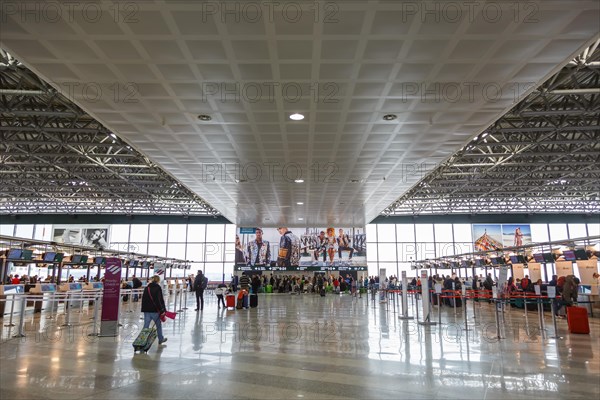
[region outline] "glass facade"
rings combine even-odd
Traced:
[[[413,276],[417,273],[411,270],[411,262],[421,260],[472,252],[476,251],[473,244],[471,224],[371,224],[366,226],[369,275],[377,275],[380,268],[386,268],[387,274],[400,276],[402,271],[407,271],[407,276]],[[530,224],[533,243],[544,242],[598,235],[600,224],[568,224]],[[483,269],[476,269],[477,274],[483,273]],[[468,275],[472,275],[469,270]]]
[[[235,253],[235,238],[236,226],[229,224],[109,224],[109,247],[118,250],[163,257],[190,260],[192,271],[174,269],[171,276],[179,276],[201,269],[212,280],[228,280],[233,272]],[[410,270],[412,261],[473,252],[472,224],[368,224],[366,228],[369,275],[377,275],[380,268],[386,268],[388,275],[400,275],[402,271],[407,271],[411,277],[415,272]],[[531,224],[531,238],[533,243],[576,238],[600,234],[600,224]],[[44,224],[28,225],[0,224],[0,234],[4,235],[43,240],[52,240],[53,225]]]
[[[109,248],[122,251],[128,251],[140,254],[186,260],[191,262],[191,270],[172,269],[172,276],[182,276],[189,273],[195,273],[198,269],[203,270],[210,280],[229,280],[233,270],[235,252],[233,244],[235,240],[235,225],[221,224],[114,224],[108,226],[108,238]],[[26,225],[0,224],[0,234],[4,235],[51,241],[53,226],[44,224]],[[171,276],[168,271],[166,276]],[[68,225],[59,225],[63,227]]]

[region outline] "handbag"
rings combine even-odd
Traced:
[[[168,311],[162,314],[167,318],[172,319],[174,320],[177,314],[176,312]]]

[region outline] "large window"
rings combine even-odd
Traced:
[[[402,271],[407,271],[408,276],[415,276],[416,272],[410,268],[414,261],[468,253],[476,251],[473,241],[472,224],[371,224],[366,226],[367,238],[367,252],[369,271],[369,275],[378,275],[379,268],[386,268],[386,274],[401,276]],[[536,243],[589,236],[600,235],[600,224],[531,224],[531,242]],[[483,273],[483,269],[478,269],[478,273]],[[511,245],[513,239],[509,238]]]
[[[108,226],[108,241],[110,249],[190,261],[193,269],[189,270],[177,269],[167,270],[167,276],[183,276],[190,273],[195,273],[199,269],[204,271],[210,280],[229,280],[233,271],[233,266],[235,255],[235,238],[236,226],[229,224],[116,224]],[[44,240],[52,240],[53,226],[44,224],[29,225],[0,224],[0,234],[2,235]],[[79,232],[87,228],[83,225],[59,225],[64,238],[64,231]],[[392,243],[396,239],[392,236]]]

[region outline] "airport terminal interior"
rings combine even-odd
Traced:
[[[557,399],[596,399],[600,394],[600,4],[595,0],[472,1],[235,1],[2,1],[0,8],[0,399]]]

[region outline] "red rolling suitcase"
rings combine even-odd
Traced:
[[[590,332],[587,309],[583,307],[567,307],[567,319],[569,331],[570,333],[583,334],[589,334]]]
[[[235,303],[236,303],[235,295],[233,294],[228,294],[230,295],[226,295],[226,307],[229,309],[234,309],[236,305]]]

